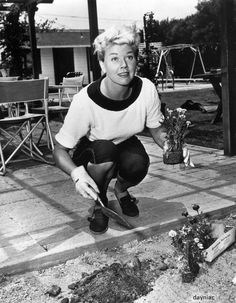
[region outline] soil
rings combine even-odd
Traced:
[[[60,265],[46,269],[15,276],[0,276],[0,302],[9,303],[53,303],[57,302],[64,303],[69,302],[112,303],[183,303],[198,302],[231,303],[236,302],[236,283],[233,283],[233,279],[236,275],[236,242],[232,245],[211,263],[204,263],[200,268],[200,272],[192,283],[183,283],[181,276],[181,263],[167,232],[138,242],[134,241],[119,247],[101,250],[93,253],[86,253],[75,259]],[[222,223],[226,226],[236,226],[236,212],[216,222]]]
[[[102,303],[108,302],[121,303],[178,303],[203,302],[225,303],[236,302],[236,285],[233,281],[236,275],[236,242],[232,245],[212,262],[203,264],[198,275],[192,283],[183,283],[181,277],[181,263],[167,232],[138,242],[134,241],[122,246],[109,249],[100,250],[93,253],[85,253],[77,258],[60,265],[46,269],[13,276],[4,276],[0,274],[0,303],[52,303],[56,302],[65,303],[81,302]],[[199,110],[189,110],[187,113],[192,124],[190,131],[187,137],[187,143],[222,149],[223,145],[223,138],[222,123],[210,124],[215,113],[203,112]],[[182,91],[177,93],[167,93],[160,96],[168,108],[180,107],[186,100],[190,99],[195,102],[199,102],[204,105],[218,104],[219,100],[213,90]],[[225,226],[236,226],[236,212],[217,222],[223,222]]]

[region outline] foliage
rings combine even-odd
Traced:
[[[16,4],[12,4],[10,8],[8,13],[2,14],[0,16],[1,20],[0,35],[0,47],[3,48],[2,56],[2,60],[4,68],[9,69],[9,75],[15,75],[23,77],[28,73],[27,56],[30,52],[30,48],[29,25],[27,19],[27,15],[23,7]],[[64,28],[58,29],[55,26],[55,20],[45,20],[44,22],[40,22],[35,26],[37,32],[54,31],[60,31]]]
[[[156,64],[148,64],[148,60],[150,63],[150,56],[149,54],[149,59],[146,53],[146,50],[143,50],[143,51],[139,53],[138,62],[138,67],[137,72],[139,76],[148,78],[149,79],[155,83],[156,68]]]
[[[154,13],[152,12],[148,13],[147,12],[144,16],[145,20],[145,40],[149,42],[156,42],[160,41],[158,33],[155,29],[158,28],[159,24],[159,21],[154,19]]]
[[[183,263],[183,270],[182,272],[184,276],[188,270],[190,274],[190,280],[191,282],[198,273],[199,269],[199,263],[204,263],[204,250],[212,245],[216,239],[213,238],[212,232],[211,223],[205,214],[199,211],[199,205],[195,204],[191,207],[197,212],[197,216],[190,216],[187,211],[181,214],[186,217],[186,223],[180,229],[176,230],[170,230],[169,235],[172,239],[172,245],[176,248],[182,259]]]
[[[153,15],[150,15],[146,22],[147,26],[148,42],[162,42],[163,45],[188,44],[195,44],[199,46],[206,70],[213,68],[218,68],[220,65],[220,31],[219,24],[220,12],[219,5],[220,1],[212,0],[200,0],[196,7],[197,12],[196,13],[181,19],[169,19],[169,18],[159,21],[153,19]],[[171,52],[172,60],[172,65],[175,71],[175,77],[189,77],[192,63],[193,61],[193,54],[194,53],[180,50],[176,50],[175,52]],[[202,72],[201,63],[198,57],[195,63],[196,67],[195,74]]]
[[[41,19],[36,25],[36,32],[41,32],[39,33],[46,32],[59,32],[64,31],[64,27],[59,28],[57,27],[56,26],[56,22],[57,18],[53,20],[51,20],[47,19],[43,21]]]
[[[197,13],[192,16],[192,24],[193,22],[194,26],[192,29],[192,41],[195,43],[208,45],[209,43],[213,45],[214,44],[218,44],[220,40],[220,36],[219,35],[220,31],[219,24],[220,13],[219,9],[219,1],[211,0],[205,0],[199,2],[196,7],[197,9]]]
[[[186,134],[187,129],[191,123],[190,121],[187,121],[185,111],[186,113],[186,109],[178,108],[172,110],[168,109],[164,119],[162,122],[162,124],[166,130],[167,135],[168,149],[169,151],[180,150],[181,150],[184,143],[184,139]]]
[[[192,24],[195,24],[192,28],[191,38],[193,43],[197,43],[200,47],[203,59],[206,64],[206,69],[208,70],[211,68],[216,68],[220,66],[220,14],[219,1],[211,0],[198,2],[197,9],[197,13],[192,16]]]
[[[161,41],[165,45],[169,45],[182,43],[211,44],[218,44],[220,39],[219,34],[220,31],[219,26],[219,20],[220,12],[219,1],[211,0],[203,0],[199,1],[196,7],[197,12],[196,13],[181,19],[169,19],[169,18],[159,21],[153,19],[153,15],[148,15],[149,17],[146,22],[147,26],[148,38],[149,41]]]
[[[3,27],[0,33],[0,46],[4,49],[2,54],[3,60],[5,66],[10,69],[10,75],[17,75],[22,76],[22,58],[25,51],[24,50],[28,40],[25,31],[24,27],[24,23],[19,23],[20,13],[20,8],[16,5],[12,5],[8,14],[3,19]]]

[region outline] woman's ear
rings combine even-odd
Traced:
[[[105,66],[103,61],[99,61],[100,66],[103,73],[107,73],[106,72]]]

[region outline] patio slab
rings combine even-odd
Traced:
[[[236,188],[235,184],[236,172],[236,157],[226,157],[221,150],[189,145],[195,168],[185,168],[179,165],[165,165],[162,161],[162,151],[153,142],[151,138],[140,136],[150,156],[151,163],[148,175],[140,184],[129,191],[139,199],[140,218],[127,218],[134,227],[129,231],[111,219],[108,231],[102,235],[94,235],[89,232],[87,217],[92,211],[93,202],[76,194],[70,178],[56,167],[43,164],[36,164],[18,168],[14,170],[9,170],[6,176],[0,178],[0,273],[15,274],[56,265],[78,256],[86,251],[94,251],[123,244],[135,239],[140,240],[173,228],[179,226],[183,219],[181,213],[186,210],[193,215],[192,204],[197,203],[201,206],[202,211],[210,213],[215,218],[221,217],[236,209]],[[108,196],[111,204],[117,203],[113,191],[114,180],[110,183]]]

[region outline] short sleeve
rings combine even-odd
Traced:
[[[73,148],[77,144],[79,140],[89,132],[90,126],[90,115],[88,97],[82,91],[74,96],[66,116],[63,124],[61,128],[55,137],[56,141],[62,145],[67,148]]]
[[[149,97],[147,101],[147,111],[146,126],[149,128],[155,128],[160,126],[163,119],[164,118],[162,113],[161,110],[161,102],[157,91],[156,88],[153,83],[150,83],[150,93]]]

